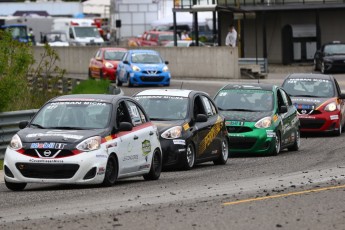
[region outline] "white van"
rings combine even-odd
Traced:
[[[83,45],[81,46],[90,45],[103,45],[104,41],[100,34],[98,29],[95,25],[94,20],[90,19],[65,18],[56,18],[53,23],[52,30],[65,31],[67,35],[69,41],[71,45]]]

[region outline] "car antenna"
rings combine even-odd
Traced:
[[[183,86],[183,80],[180,87],[181,90]]]

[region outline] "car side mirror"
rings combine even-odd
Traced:
[[[170,63],[167,61],[165,61],[165,64],[168,65]]]
[[[119,125],[119,131],[131,131],[133,129],[133,125],[131,123],[127,122],[121,122]]]
[[[130,63],[126,60],[122,62],[125,64],[129,64]]]
[[[285,113],[288,111],[287,106],[280,106],[279,111],[280,114]]]
[[[206,115],[204,114],[197,114],[196,118],[196,122],[207,122],[208,119]]]
[[[28,127],[26,126],[30,123],[27,121],[23,121],[19,122],[19,125],[18,125],[20,129],[24,129],[26,127]]]
[[[341,93],[339,96],[340,99],[345,99],[345,94]]]

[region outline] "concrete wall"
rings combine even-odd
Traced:
[[[169,67],[172,74],[172,78],[183,78],[206,79],[218,78],[219,79],[231,79],[240,78],[240,71],[238,65],[238,50],[230,47],[191,47],[187,48],[181,47],[158,47],[154,48],[150,47],[150,49],[154,49],[158,51],[165,60],[169,62]],[[58,65],[62,68],[66,70],[68,74],[82,75],[86,76],[88,72],[88,67],[90,59],[96,52],[98,48],[96,47],[57,47],[55,48],[61,60]],[[40,60],[40,54],[44,51],[44,47],[34,47],[35,60]]]

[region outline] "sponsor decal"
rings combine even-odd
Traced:
[[[272,118],[273,122],[276,122],[278,119],[279,118],[277,114],[275,114]]]
[[[183,125],[183,127],[185,131],[189,129],[190,128],[189,123],[187,123]]]
[[[214,150],[210,153],[213,154],[217,154],[218,152],[218,150]]]
[[[228,126],[243,126],[245,122],[243,121],[227,121],[224,123]]]
[[[216,122],[212,127],[205,137],[201,142],[199,146],[199,150],[198,154],[201,155],[212,142],[218,134],[222,128],[223,126],[223,120],[219,115],[218,118]]]
[[[151,151],[151,144],[149,140],[144,140],[142,143],[142,151],[144,156],[147,156]]]
[[[48,137],[63,137],[65,139],[74,139],[78,140],[83,138],[84,137],[80,135],[68,134],[76,131],[57,130],[53,130],[46,133],[41,133],[29,134],[25,137],[30,138]]]
[[[99,167],[98,170],[97,175],[101,175],[105,174],[105,168],[103,167]]]
[[[186,148],[182,148],[184,149],[178,149],[178,152],[182,152],[186,151]]]
[[[146,164],[141,166],[140,165],[139,170],[145,169],[149,169],[151,165],[152,164]]]
[[[129,156],[125,156],[123,159],[123,161],[127,161],[138,160],[138,155],[131,155]]]
[[[272,130],[266,130],[266,133],[267,137],[271,137],[271,138],[276,136],[276,133]]]
[[[186,144],[185,140],[179,139],[174,139],[173,142],[175,145],[186,145]]]
[[[339,116],[337,115],[331,115],[330,118],[330,120],[338,120],[339,118]]]
[[[62,163],[65,161],[58,159],[29,159],[29,162],[36,163]]]
[[[240,134],[229,133],[229,136],[232,137],[246,137],[244,135]]]
[[[107,155],[97,154],[96,153],[96,158],[108,158],[108,156]]]
[[[33,149],[64,149],[64,147],[68,144],[63,143],[59,143],[51,142],[50,143],[46,142],[44,143],[31,143],[30,148]]]
[[[292,100],[293,102],[298,101],[309,102],[320,103],[321,101],[317,99],[303,98],[292,98]]]

